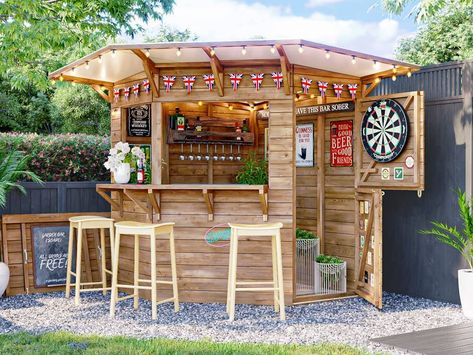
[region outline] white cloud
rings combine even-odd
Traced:
[[[199,0],[178,0],[172,14],[165,16],[165,24],[181,30],[188,28],[194,33],[198,35],[200,41],[244,40],[253,38],[280,39],[304,39],[312,41],[387,57],[392,57],[394,47],[398,38],[403,34],[397,21],[392,19],[384,19],[372,22],[340,19],[320,12],[314,12],[306,16],[295,15],[289,11],[287,7],[265,5],[257,2],[249,4],[233,0]],[[148,35],[159,30],[160,23],[156,22],[146,25]]]
[[[309,8],[313,8],[323,6],[329,5],[337,3],[344,1],[345,0],[310,0],[304,5]]]

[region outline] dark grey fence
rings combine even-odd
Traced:
[[[458,226],[462,230],[461,222],[458,217],[456,198],[453,190],[457,188],[465,189],[465,142],[468,138],[467,131],[472,115],[464,111],[464,100],[472,100],[471,95],[464,97],[465,87],[464,74],[472,63],[451,63],[426,67],[409,78],[400,76],[395,83],[391,79],[383,80],[372,94],[377,95],[408,91],[425,90],[425,191],[420,199],[416,192],[396,191],[386,191],[383,202],[383,288],[387,291],[459,303],[457,280],[457,270],[465,266],[459,254],[451,248],[440,243],[432,237],[422,236],[417,232],[421,229],[429,228],[429,221],[438,220]]]
[[[95,191],[95,187],[98,182],[49,182],[42,184],[30,183],[21,183],[26,188],[27,194],[23,195],[17,189],[9,193],[6,208],[0,210],[0,215],[5,214],[27,214],[50,213],[83,212],[105,212],[110,211],[110,205],[101,198]]]

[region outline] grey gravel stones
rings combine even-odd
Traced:
[[[361,298],[353,298],[296,306],[287,307],[287,322],[281,322],[271,306],[236,305],[236,320],[229,323],[224,304],[209,304],[181,303],[181,311],[175,314],[171,303],[158,306],[158,320],[151,321],[150,301],[140,300],[140,308],[135,312],[131,299],[121,302],[117,306],[116,319],[109,319],[109,296],[104,296],[100,293],[89,293],[81,295],[81,306],[75,307],[73,298],[66,300],[63,292],[45,294],[23,295],[5,298],[0,298],[0,334],[22,331],[36,334],[54,331],[67,331],[76,334],[95,334],[107,336],[117,335],[143,338],[160,337],[194,340],[204,339],[219,342],[257,342],[279,344],[297,343],[308,344],[323,342],[343,343],[363,348],[370,351],[384,351],[397,353],[392,349],[373,343],[368,339],[379,337],[461,323],[468,321],[462,314],[459,306],[440,302],[388,293],[384,294],[384,307],[381,312]]]

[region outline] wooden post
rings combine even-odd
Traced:
[[[320,252],[324,253],[324,236],[325,214],[325,115],[317,115],[317,129],[316,148],[317,146],[316,159],[318,168],[317,173],[317,187],[318,191],[317,212],[317,234],[319,238]],[[326,98],[318,97],[318,104],[326,103]]]
[[[151,106],[152,120],[152,145],[151,149],[152,151],[151,155],[152,159],[152,184],[163,184],[163,175],[166,176],[167,165],[163,167],[163,150],[165,145],[166,147],[166,142],[164,142],[163,127],[165,127],[163,120],[163,110],[162,103],[158,102],[153,102]]]

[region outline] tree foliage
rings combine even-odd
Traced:
[[[452,6],[459,6],[473,4],[473,0],[381,0],[375,5],[380,5],[386,12],[397,15],[400,15],[407,10],[409,16],[413,16],[419,22],[424,22],[442,13],[445,8]]]
[[[198,39],[198,36],[193,33],[188,29],[180,30],[162,25],[158,33],[154,35],[149,35],[144,37],[144,41],[147,43],[173,42],[179,42],[194,41]]]
[[[11,82],[12,88],[19,89],[26,89],[29,83],[43,90],[48,89],[47,71],[61,66],[67,61],[80,56],[102,45],[104,41],[114,38],[121,33],[132,37],[143,30],[141,23],[154,19],[161,19],[162,15],[171,11],[175,0],[89,0],[85,1],[71,0],[2,0],[0,4],[0,53],[2,57],[0,64],[0,74]]]
[[[396,50],[396,56],[398,59],[414,63],[421,65],[425,65],[472,58],[473,56],[473,4],[469,5],[449,5],[443,9],[442,14],[434,18],[429,18],[419,29],[415,36],[411,38],[406,38],[401,40]]]

